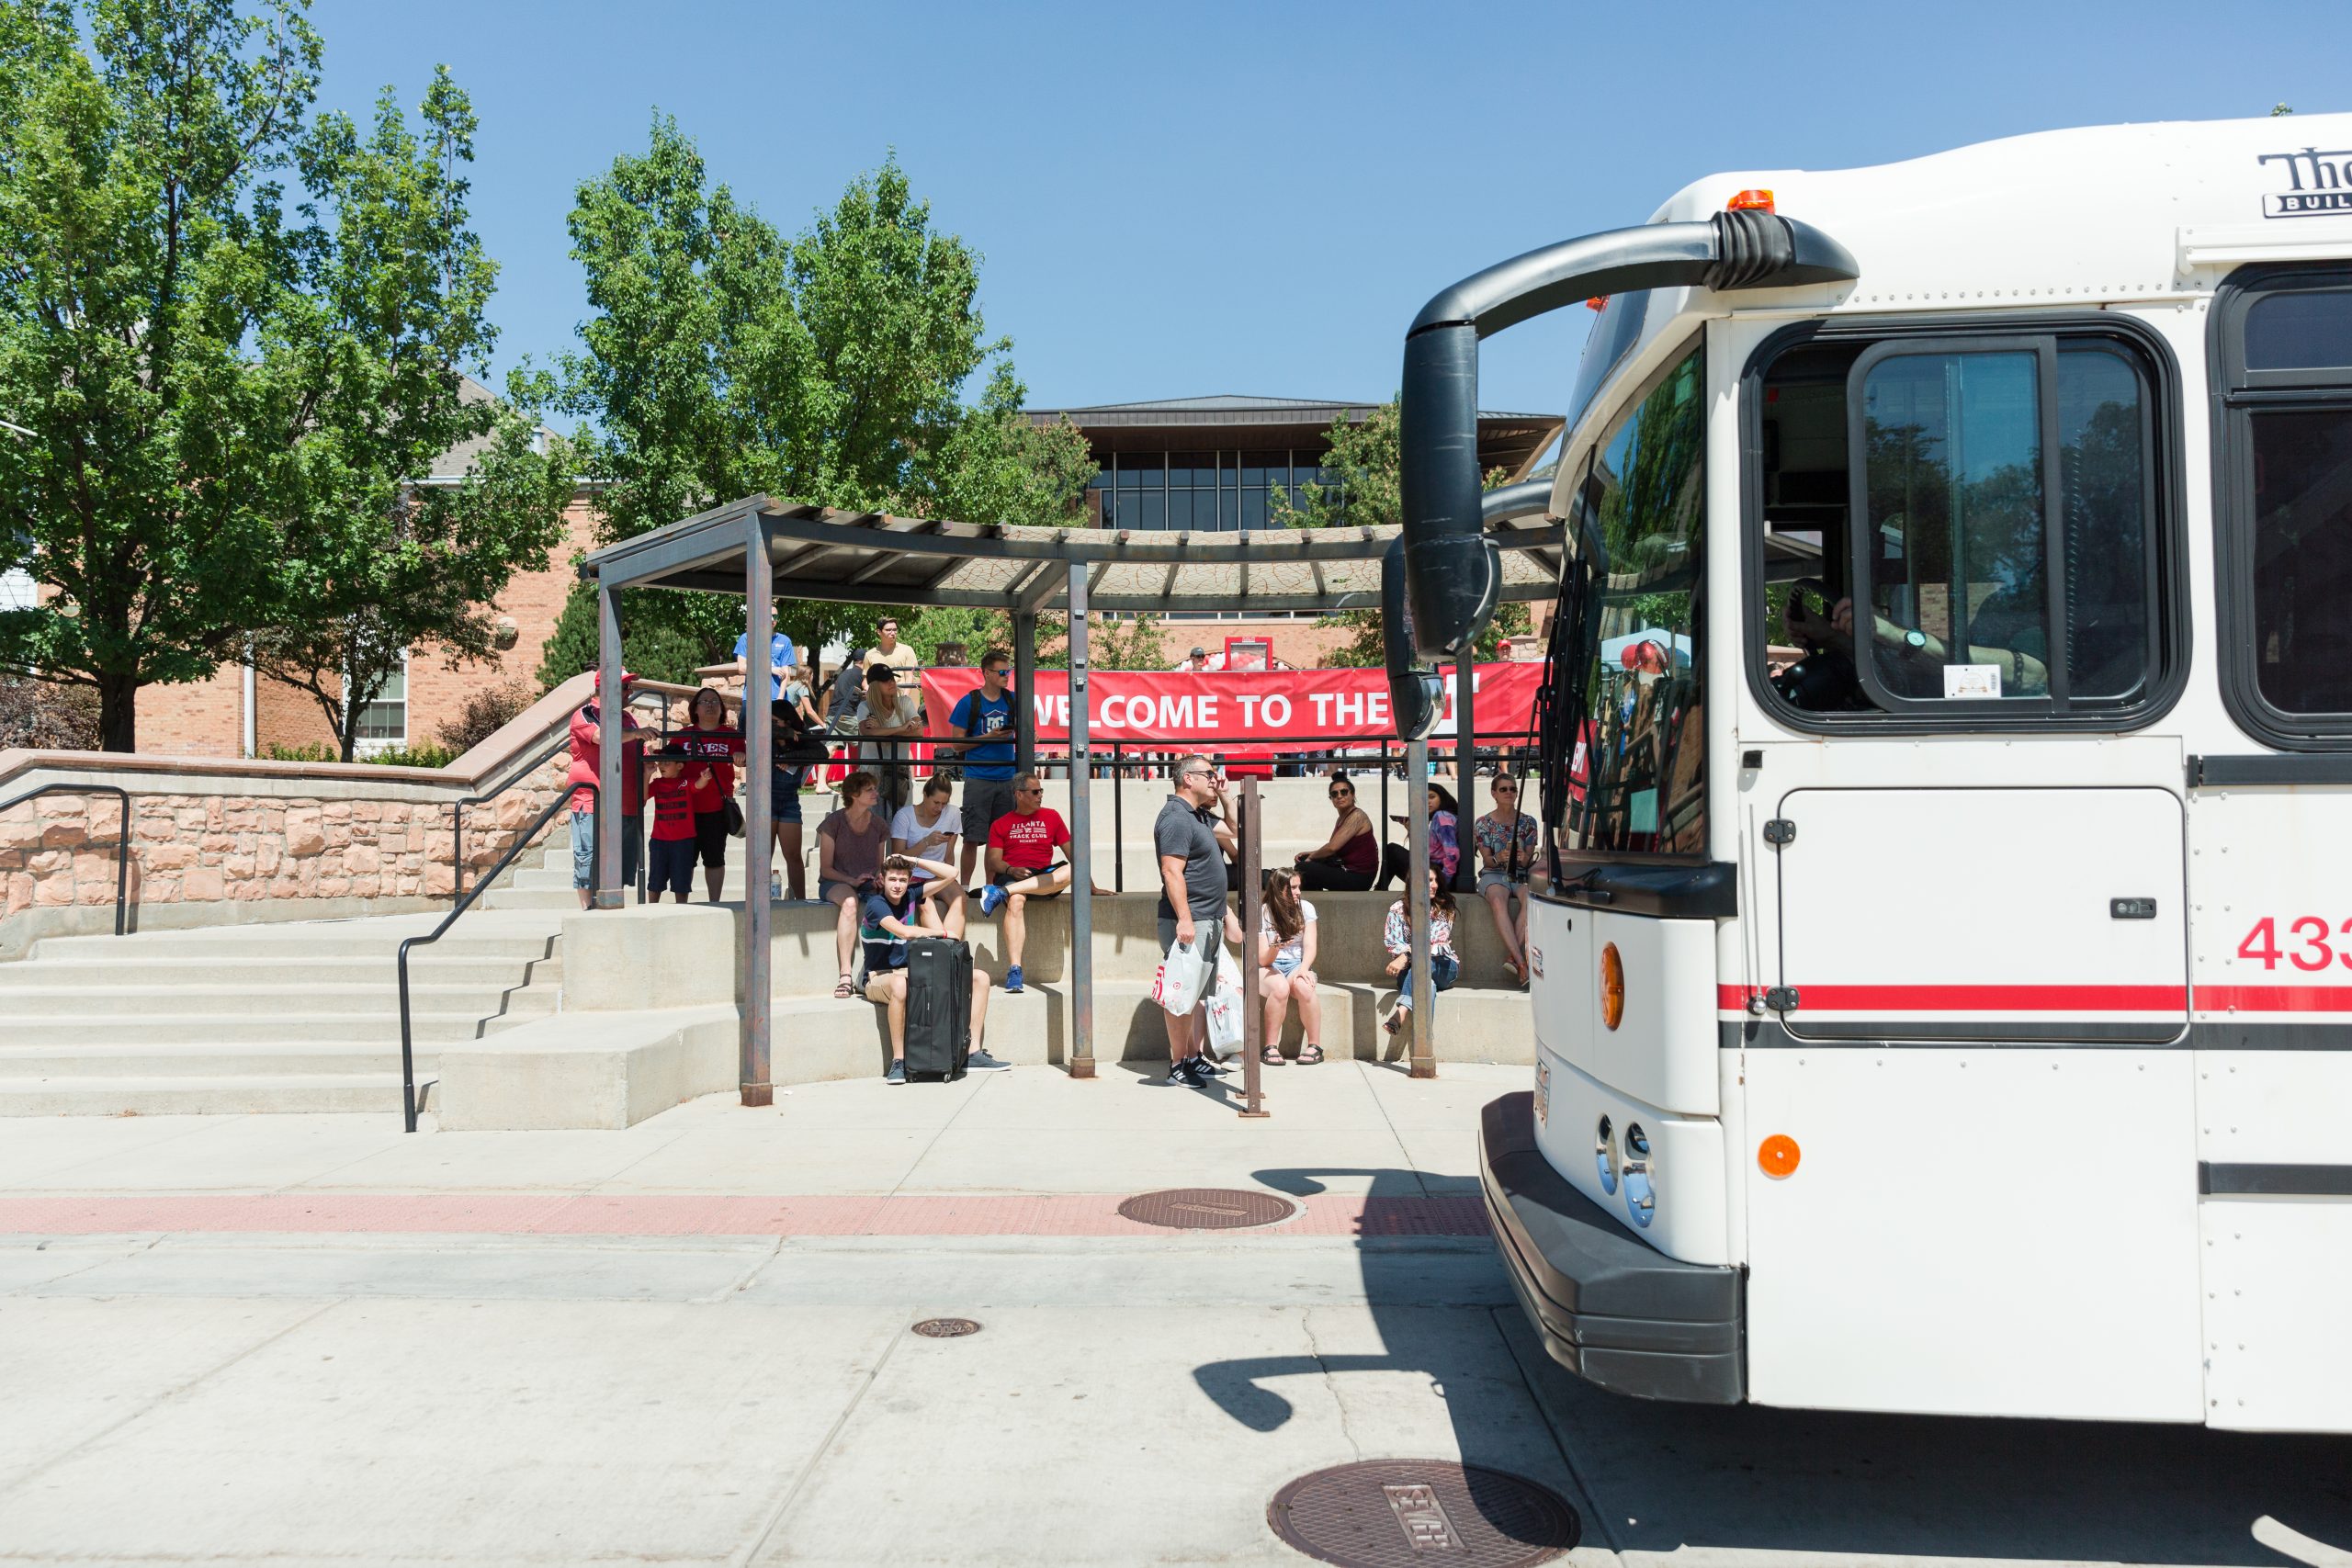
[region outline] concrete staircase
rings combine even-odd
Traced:
[[[208,1113],[265,1111],[398,1111],[401,1102],[399,1010],[394,957],[401,940],[430,931],[438,914],[43,940],[25,961],[0,965],[0,1115]],[[479,1037],[557,1010],[560,914],[475,908],[437,942],[411,954],[411,998],[419,1084],[432,1081],[441,1043]]]

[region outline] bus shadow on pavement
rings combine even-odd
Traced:
[[[1586,1521],[1585,1546],[1648,1552],[1702,1550],[2031,1561],[2342,1568],[2352,1562],[2352,1438],[2213,1431],[2201,1427],[1690,1405],[1633,1400],[1592,1387],[1551,1361],[1522,1316],[1496,1260],[1472,1254],[1444,1259],[1433,1280],[1431,1254],[1383,1236],[1359,1240],[1364,1295],[1382,1351],[1245,1359],[1203,1364],[1193,1374],[1201,1391],[1232,1419],[1258,1433],[1279,1429],[1294,1414],[1275,1380],[1397,1371],[1425,1375],[1442,1391],[1464,1461],[1544,1478],[1565,1468]],[[1267,1188],[1302,1198],[1323,1192],[1325,1179],[1371,1177],[1371,1197],[1419,1197],[1423,1190],[1412,1171],[1282,1168],[1253,1173]],[[1532,1393],[1556,1451],[1529,1452],[1543,1438],[1505,1410]],[[1479,1371],[1493,1349],[1504,1348],[1525,1384],[1504,1387]],[[1479,1265],[1491,1271],[1495,1298],[1480,1290]]]

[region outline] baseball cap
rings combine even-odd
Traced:
[[[624,670],[621,673],[621,681],[624,686],[634,682],[639,679],[633,672]],[[601,689],[602,672],[601,669],[594,672],[596,688]]]

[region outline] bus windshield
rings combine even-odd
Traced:
[[[1559,740],[1573,749],[1553,808],[1555,844],[1562,854],[1702,854],[1705,851],[1702,664],[1703,358],[1696,349],[1677,363],[1623,413],[1598,445],[1577,503],[1575,527],[1587,559],[1568,581],[1585,586],[1577,647],[1559,648],[1554,677],[1574,730]]]

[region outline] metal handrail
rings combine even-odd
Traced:
[[[592,818],[601,824],[601,798],[596,784],[584,783],[568,787],[547,807],[471,891],[459,895],[451,910],[430,933],[403,939],[396,954],[400,1017],[405,1132],[417,1131],[419,1110],[413,1063],[413,1032],[408,964],[410,949],[437,942],[484,891],[554,818],[560,811],[569,811],[575,791],[586,790],[592,795]]]
[[[499,797],[530,777],[539,767],[559,752],[568,750],[571,743],[568,731],[558,737],[493,788],[453,800],[453,896],[465,891],[462,835],[464,808],[469,805],[483,804]]]
[[[127,935],[127,879],[131,830],[131,797],[128,791],[119,785],[60,782],[40,785],[0,802],[0,812],[46,795],[59,793],[111,794],[120,800],[120,836],[113,845],[118,854],[118,883],[114,911],[116,937]]]

